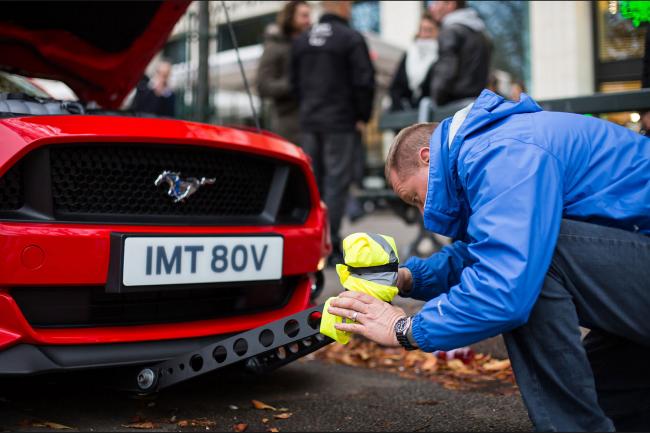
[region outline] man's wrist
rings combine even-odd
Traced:
[[[418,348],[417,344],[414,344],[414,340],[411,334],[410,339],[409,336],[410,330],[412,326],[412,317],[404,316],[399,318],[394,327],[394,331],[397,342],[403,347],[408,350],[414,350]]]
[[[410,317],[410,322],[408,330],[406,335],[407,339],[411,346],[416,347],[414,348],[419,348],[418,344],[413,335],[413,325],[414,321],[413,320],[413,316]]]
[[[398,292],[401,297],[408,297],[412,289],[413,283],[412,275],[410,270],[406,267],[401,267],[398,271],[398,279],[397,284]]]

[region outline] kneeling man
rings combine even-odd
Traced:
[[[427,259],[411,258],[400,268],[397,284],[401,295],[427,301],[419,313],[407,318],[401,309],[356,292],[346,292],[332,303],[331,313],[350,318],[354,315],[358,323],[337,325],[342,330],[354,332],[385,345],[401,345],[426,351],[449,350],[503,333],[521,394],[536,430],[555,431],[633,429],[650,430],[650,157],[650,139],[609,122],[581,115],[543,111],[531,98],[523,94],[520,102],[508,101],[486,89],[474,103],[439,124],[416,124],[401,131],[392,145],[386,164],[386,177],[399,197],[421,210],[426,229],[458,240]],[[583,342],[579,326],[591,329]]]

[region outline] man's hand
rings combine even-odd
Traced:
[[[396,285],[399,291],[400,295],[407,295],[411,291],[413,282],[412,279],[412,275],[409,269],[405,267],[398,269],[398,274],[397,281]]]
[[[361,335],[383,346],[396,347],[400,346],[395,335],[394,326],[398,319],[407,316],[403,310],[366,294],[347,290],[332,301],[328,310],[331,314],[356,321],[358,323],[343,323],[335,325],[336,329]]]

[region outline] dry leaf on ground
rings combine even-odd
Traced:
[[[199,418],[197,419],[192,419],[186,420],[186,419],[178,421],[177,426],[180,427],[212,427],[216,426],[216,422],[205,418]]]
[[[254,408],[260,410],[270,410],[274,411],[278,410],[276,408],[265,403],[257,400],[251,400],[251,402]]]
[[[499,371],[504,370],[510,367],[510,361],[511,360],[508,359],[504,360],[492,360],[482,365],[482,368],[487,371]]]
[[[261,422],[264,424],[266,424],[270,421],[269,418],[263,418]]]
[[[282,413],[274,415],[274,418],[277,419],[286,419],[290,418],[293,414],[290,412],[285,412],[283,413]]]
[[[403,377],[410,378],[425,377],[440,384],[448,389],[481,391],[499,395],[516,393],[517,389],[512,370],[507,360],[492,360],[490,355],[484,354],[477,354],[470,350],[462,359],[451,357],[446,353],[439,356],[422,352],[405,352],[400,349],[384,348],[362,337],[354,336],[348,345],[331,345],[315,354],[315,358],[331,362],[357,367],[363,367],[396,373]]]
[[[267,431],[273,433],[277,433],[281,431],[277,428],[275,427],[271,427],[267,429]]]
[[[157,427],[150,421],[145,421],[147,422],[142,422],[132,423],[124,425],[122,425],[122,427],[136,429],[153,429]]]
[[[247,430],[248,426],[248,424],[244,423],[238,423],[233,426],[233,430],[236,432],[243,432]]]
[[[57,430],[63,430],[72,429],[72,428],[65,425],[49,421],[44,421],[40,422],[35,422],[31,424],[32,427],[43,428],[47,428]]]

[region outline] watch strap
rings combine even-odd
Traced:
[[[414,350],[418,348],[412,344],[409,340],[408,335],[412,322],[411,317],[405,317],[407,318],[402,318],[397,321],[406,321],[405,327],[403,331],[399,332],[396,325],[395,331],[397,340],[401,346],[408,350]]]

